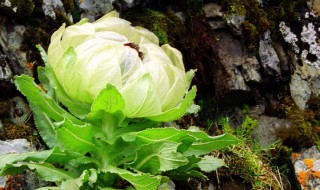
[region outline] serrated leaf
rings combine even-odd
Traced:
[[[166,141],[181,142],[181,140],[186,138],[187,137],[193,138],[194,137],[190,136],[188,132],[184,130],[178,130],[175,128],[171,127],[167,127],[165,128],[152,128],[146,129],[142,131],[131,133],[123,134],[122,137],[125,141],[130,142],[134,141],[135,142],[139,145],[148,144],[154,142]]]
[[[225,165],[224,161],[222,159],[214,158],[213,156],[209,156],[207,155],[200,159],[202,160],[198,162],[198,164],[199,168],[203,171],[209,173],[216,170],[221,167]]]
[[[158,142],[152,143],[142,146],[137,152],[136,159],[133,163],[129,164],[129,166],[141,171],[153,174],[158,174],[161,172],[171,170],[179,167],[188,163],[188,159],[181,154],[182,153],[177,152],[178,147],[180,143],[165,141]]]
[[[56,128],[57,135],[57,139],[66,150],[73,151],[77,152],[81,154],[84,154],[94,149],[95,149],[95,145],[92,142],[92,126],[88,124],[84,125],[77,125],[73,124],[68,120],[67,119],[59,123],[56,123],[57,129]]]
[[[52,165],[47,163],[42,164],[30,163],[21,163],[19,164],[8,164],[1,170],[0,175],[4,176],[5,175],[21,173],[24,170],[28,168],[31,170],[33,170],[38,174],[40,178],[46,181],[50,181],[54,182],[61,181],[69,179],[73,179],[77,176],[74,174],[61,169],[56,168]]]
[[[56,139],[56,134],[55,127],[53,123],[53,120],[44,112],[32,103],[30,101],[30,107],[32,108],[33,112],[34,121],[40,135],[45,142],[47,144],[49,148],[52,148],[59,145],[59,144]]]
[[[33,162],[43,162],[47,160],[51,154],[57,150],[58,149],[54,149],[50,150],[35,152],[30,152],[18,154],[4,154],[0,155],[0,169],[4,167],[7,164],[12,164],[23,161],[26,162],[32,161]]]
[[[122,139],[128,142],[133,142],[133,141],[138,145],[136,146],[140,146],[151,143],[165,141],[170,141],[174,142],[181,143],[181,144],[178,149],[178,152],[182,152],[186,151],[195,140],[195,138],[190,135],[189,134],[186,130],[179,130],[175,128],[171,127],[168,127],[164,128],[151,128],[143,130],[139,132],[126,133],[126,134],[121,135]]]
[[[239,143],[240,141],[232,135],[227,133],[219,136],[210,136],[207,134],[201,131],[189,131],[189,134],[197,139],[184,154],[186,156],[193,156],[191,155],[199,156],[203,155],[208,154],[214,150],[224,148],[230,145]]]
[[[22,94],[26,96],[29,102],[32,103],[33,107],[38,108],[43,112],[44,112],[52,119],[56,121],[62,121],[65,117],[74,123],[79,124],[83,124],[83,122],[82,122],[69,113],[61,107],[36,84],[32,78],[26,75],[22,75],[20,76],[15,76],[15,83],[17,87],[22,93]]]
[[[41,84],[47,92],[48,95],[55,100],[56,96],[55,98],[55,92],[53,86],[51,86],[50,81],[46,73],[46,69],[44,67],[38,66],[40,67],[37,67],[38,78]]]
[[[103,171],[107,172],[119,175],[119,176],[127,181],[133,185],[136,189],[137,190],[156,190],[157,188],[160,184],[161,178],[157,176],[153,176],[149,174],[143,173],[133,173],[127,170],[118,168],[111,166],[108,167],[108,168]]]
[[[190,107],[193,103],[193,101],[196,96],[196,92],[197,90],[195,86],[193,86],[191,90],[187,93],[181,103],[178,107],[172,109],[165,112],[160,115],[149,117],[147,118],[154,121],[164,122],[173,121],[178,119],[182,117]]]

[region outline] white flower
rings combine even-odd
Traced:
[[[160,47],[158,38],[152,32],[140,27],[132,27],[130,22],[119,18],[117,12],[111,12],[100,19],[92,23],[82,20],[78,23],[68,27],[62,26],[51,36],[51,43],[48,50],[48,62],[55,76],[55,90],[58,98],[75,116],[82,117],[89,113],[90,107],[94,100],[105,87],[108,84],[115,86],[122,96],[125,102],[124,115],[129,118],[148,117],[152,118],[170,112],[170,110],[178,109],[189,88],[194,71],[185,72],[181,53],[176,49],[167,44]]]

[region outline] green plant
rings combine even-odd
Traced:
[[[114,17],[114,12],[97,22],[97,27],[100,31],[92,34],[92,27],[84,20],[65,31],[63,25],[51,38],[48,54],[39,46],[38,47],[46,66],[38,68],[39,79],[43,88],[37,85],[31,77],[24,75],[15,77],[15,83],[17,87],[27,98],[32,109],[36,125],[41,136],[50,149],[38,152],[0,155],[0,175],[15,174],[19,173],[26,169],[34,170],[42,179],[56,183],[56,187],[44,187],[39,189],[65,189],[72,190],[83,189],[88,190],[120,188],[127,187],[117,185],[120,180],[125,180],[138,190],[152,190],[172,179],[185,180],[191,177],[202,179],[208,179],[202,172],[211,172],[224,165],[222,160],[208,155],[213,151],[238,142],[236,138],[229,134],[212,137],[201,131],[196,127],[191,127],[187,130],[179,130],[173,127],[163,128],[161,122],[174,120],[197,107],[192,104],[196,91],[195,87],[186,93],[190,83],[184,69],[180,52],[166,45],[161,49],[156,44],[157,39],[153,33],[141,28],[133,28],[125,21]],[[124,69],[120,73],[100,72],[91,68],[102,62],[101,67],[107,65],[110,70]],[[86,51],[79,51],[79,47],[86,46],[84,41],[99,38],[91,49],[85,48]],[[126,40],[127,31],[135,32],[136,36],[129,33],[134,43]],[[145,59],[139,55],[139,46],[143,47]],[[110,44],[99,43],[101,35]],[[112,29],[105,34],[100,32],[106,30],[104,23]],[[122,57],[115,53],[121,53],[124,48],[128,52]],[[160,109],[152,103],[157,102],[161,104]],[[111,64],[105,56],[120,59],[111,59]],[[149,64],[160,69],[148,68]],[[168,84],[167,88],[163,88],[162,84]],[[83,85],[91,83],[94,87]],[[148,60],[142,64],[142,59]],[[68,108],[70,112],[66,111],[64,107]],[[121,63],[126,64],[119,68]]]
[[[233,134],[242,142],[236,146],[231,146],[227,148],[224,152],[224,160],[229,167],[229,172],[233,175],[240,176],[244,181],[252,186],[252,189],[258,190],[267,189],[284,189],[284,184],[283,186],[281,175],[278,170],[274,170],[269,164],[264,157],[266,153],[273,149],[274,145],[267,147],[263,147],[257,142],[252,139],[251,135],[254,129],[254,128],[258,126],[258,121],[248,116],[245,111],[245,117],[243,123],[235,128],[230,126],[228,117],[222,119],[217,123],[222,126],[222,131]]]

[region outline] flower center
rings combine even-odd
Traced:
[[[137,51],[138,55],[142,61],[143,59],[143,54],[140,50],[138,45],[130,42],[131,43],[127,43],[123,45],[126,46],[127,46]]]

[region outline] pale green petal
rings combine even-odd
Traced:
[[[196,88],[194,85],[191,90],[187,93],[185,97],[182,101],[180,105],[172,109],[166,111],[158,115],[149,117],[147,118],[154,121],[163,122],[173,121],[178,119],[182,117],[190,107],[193,103],[193,101],[196,95]]]
[[[157,45],[159,45],[159,40],[157,36],[152,32],[142,27],[138,26],[135,27],[142,37],[143,37],[147,39],[151,42]]]
[[[145,63],[145,66],[147,70],[151,75],[154,81],[156,87],[157,93],[159,97],[161,104],[163,101],[167,93],[170,89],[170,79],[169,81],[170,74],[170,68],[166,67],[166,65],[155,62],[150,61],[150,62]],[[169,71],[166,70],[168,70],[169,68]]]
[[[187,89],[189,88],[189,84],[186,78],[185,73],[176,68],[172,68],[173,73],[174,71],[175,77],[175,81],[173,85],[172,83],[170,90],[166,92],[166,95],[164,99],[161,103],[162,103],[162,110],[165,111],[171,109],[175,107],[180,103],[183,98],[185,94]]]
[[[143,43],[141,47],[142,51],[144,52],[144,56],[143,63],[148,71],[152,76],[154,80],[159,98],[161,103],[162,102],[166,94],[166,93],[170,88],[171,83],[173,83],[174,79],[174,75],[167,66],[166,62],[171,62],[170,60],[159,46],[157,46],[151,43]]]
[[[189,83],[190,86],[191,83],[193,78],[194,78],[196,70],[192,69],[190,70],[186,73],[186,76]]]
[[[90,23],[85,23],[81,25],[74,25],[67,27],[63,35],[62,39],[62,43],[64,47],[65,48],[69,48],[67,47],[72,46],[76,47],[84,41],[87,37],[95,34],[95,30],[92,24]]]
[[[171,60],[174,66],[182,70],[183,71],[185,71],[185,68],[184,67],[182,55],[180,51],[174,48],[167,44],[164,45],[160,47],[164,50]]]
[[[122,95],[125,100],[125,107],[124,112],[127,118],[132,118],[146,117],[149,116],[157,115],[162,112],[161,111],[161,106],[158,98],[156,95],[153,82],[151,77],[150,74],[146,74],[134,82],[126,85],[120,91]]]
[[[105,22],[106,19],[107,21],[107,18],[114,17],[118,18],[119,17],[119,13],[116,11],[112,11],[110,12],[94,22],[94,23]]]
[[[89,19],[88,18],[84,18],[82,19],[78,22],[74,25],[81,25],[87,23],[88,23]]]
[[[121,75],[120,65],[120,61],[124,56],[124,46],[121,44],[109,44],[104,42],[106,41],[99,39],[94,39],[87,41],[76,48],[76,52],[82,52],[77,54],[79,55],[76,67],[78,72],[80,72],[83,77],[83,81],[81,83],[81,90],[88,92],[90,98],[94,99],[105,86],[108,83],[113,85],[117,87],[117,88],[121,88],[122,84]]]
[[[107,31],[112,31],[117,33],[123,35],[128,38],[130,42],[137,44],[140,44],[141,40],[141,36],[139,32],[133,27],[132,27],[130,22],[123,19],[118,18],[114,17],[109,17],[102,20],[103,21],[93,23],[93,24],[95,28],[96,32]]]
[[[95,97],[97,96],[107,83],[117,87],[118,88],[122,87],[121,71],[119,63],[121,59],[124,55],[124,48],[122,47],[110,46],[106,46],[96,51],[90,60],[88,68],[87,66],[87,71],[90,75],[90,78],[88,78],[88,88],[90,93]]]
[[[54,68],[60,58],[66,50],[67,49],[63,49],[61,45],[61,39],[63,34],[65,30],[65,24],[64,24],[55,32],[54,32],[51,38],[51,42],[48,49],[48,60],[51,66]]]
[[[136,50],[131,48],[127,46],[125,46],[125,54],[120,62],[120,66],[122,78],[123,83],[129,82],[138,78],[144,73],[145,73],[143,69],[141,69],[142,67],[142,62]]]

